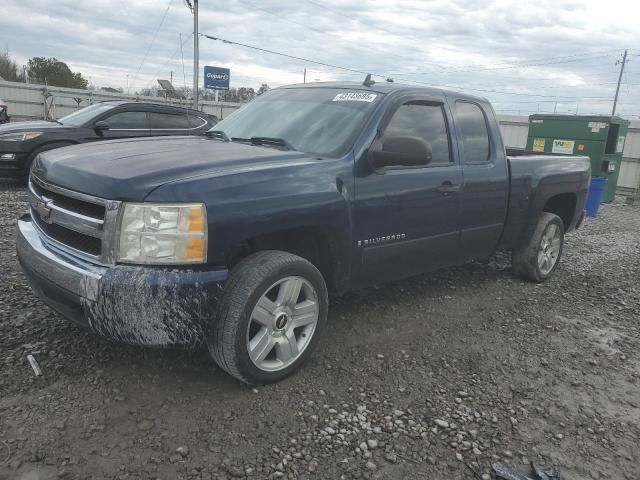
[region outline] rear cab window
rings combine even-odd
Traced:
[[[463,149],[462,155],[465,163],[487,163],[490,159],[490,146],[487,121],[484,113],[481,107],[477,104],[466,101],[458,100],[455,105],[456,115],[456,120],[460,134],[460,139]]]

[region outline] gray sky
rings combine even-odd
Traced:
[[[224,1],[200,0],[200,32],[314,60],[394,77],[399,82],[417,82],[460,89],[490,98],[498,111],[515,114],[541,111],[609,113],[619,70],[615,64],[625,47],[631,50],[620,94],[619,113],[640,116],[640,2],[636,0],[497,0],[493,1],[435,0],[230,0]],[[98,86],[126,87],[128,78],[131,91],[155,85],[156,78],[168,78],[172,70],[175,86],[192,85],[193,60],[192,15],[183,0],[94,0],[90,1],[2,0],[0,19],[0,41],[21,64],[33,56],[58,57]],[[200,64],[230,67],[232,86],[277,85],[302,82],[304,68],[309,69],[307,81],[360,80],[364,76],[200,38]],[[180,33],[183,41],[184,71],[180,47]]]

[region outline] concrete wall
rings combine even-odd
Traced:
[[[640,189],[640,121],[631,121],[624,148],[623,155],[623,159],[618,180],[617,193],[624,195],[629,195]],[[528,117],[524,116],[518,116],[498,115],[500,126],[506,146],[510,147],[525,148],[528,134]]]
[[[102,101],[114,100],[143,101],[166,103],[191,107],[191,102],[186,100],[168,99],[157,97],[134,96],[101,92],[54,87],[49,87],[42,85],[11,82],[0,80],[0,97],[7,103],[10,116],[16,121],[40,119],[47,117],[51,119],[62,117],[90,104]],[[199,108],[206,113],[215,115],[219,118],[225,117],[242,105],[237,103],[202,101]]]

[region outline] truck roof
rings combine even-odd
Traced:
[[[411,85],[392,82],[377,82],[371,86],[366,86],[361,82],[311,82],[313,83],[294,84],[283,86],[278,88],[339,88],[368,91],[377,93],[386,94],[399,91],[410,91],[414,92],[419,91],[428,95],[441,95],[445,93],[452,93],[457,96],[476,101],[488,102],[487,98],[438,87],[433,87],[417,85]]]

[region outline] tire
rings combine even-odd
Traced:
[[[67,142],[59,142],[55,143],[51,143],[38,148],[29,155],[24,163],[22,180],[27,184],[29,178],[31,166],[34,160],[38,154],[51,150],[65,147],[75,145],[75,143]]]
[[[216,316],[207,333],[207,347],[212,358],[221,368],[239,380],[249,384],[267,384],[279,381],[295,372],[306,362],[316,347],[327,321],[328,301],[327,287],[321,274],[315,266],[303,258],[281,251],[262,251],[249,256],[232,268]],[[293,299],[296,290],[299,284],[298,295]]]
[[[557,215],[545,212],[541,216],[532,235],[526,244],[513,252],[513,270],[518,277],[532,282],[541,283],[547,280],[553,273],[559,264],[562,254],[564,243],[564,223]]]

